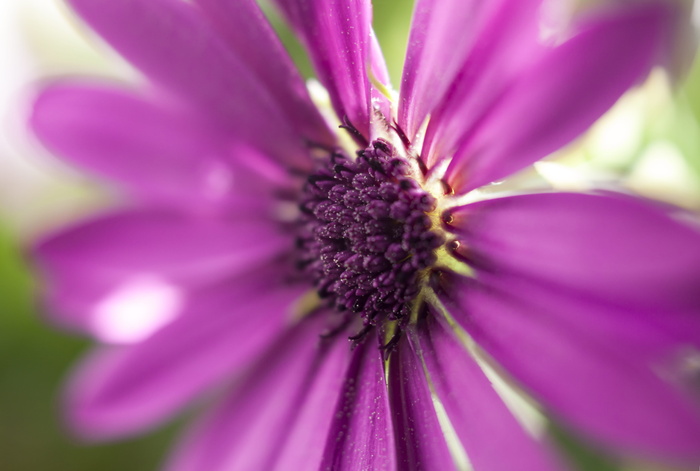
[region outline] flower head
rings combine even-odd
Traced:
[[[666,3],[641,2],[604,10],[553,36],[543,35],[540,20],[541,0],[452,1],[418,0],[399,94],[392,93],[381,52],[371,30],[369,0],[278,0],[274,1],[306,46],[335,113],[324,118],[254,0],[68,0],[80,17],[149,80],[138,87],[75,79],[47,86],[35,102],[31,126],[43,144],[65,158],[117,184],[132,200],[125,207],[62,231],[40,242],[35,253],[45,275],[48,306],[57,323],[95,335],[103,344],[79,369],[68,392],[70,422],[86,437],[110,438],[155,426],[195,400],[214,395],[217,402],[175,451],[168,468],[179,471],[239,469],[456,469],[469,463],[477,470],[542,470],[567,468],[547,431],[550,421],[561,424],[609,451],[683,463],[700,459],[700,409],[691,396],[689,365],[697,361],[700,344],[700,234],[653,203],[613,193],[507,193],[490,184],[524,168],[575,139],[660,60],[676,15]]]

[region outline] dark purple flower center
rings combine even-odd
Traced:
[[[431,230],[432,220],[427,214],[436,208],[436,200],[409,177],[408,163],[398,155],[391,144],[380,139],[372,142],[368,148],[357,152],[357,159],[352,159],[339,151],[331,154],[321,168],[309,178],[304,187],[300,204],[302,215],[297,242],[299,250],[298,267],[312,278],[321,298],[326,298],[338,311],[359,314],[364,318],[365,325],[374,325],[383,320],[408,321],[413,302],[420,290],[420,279],[422,271],[436,262],[435,249],[444,243],[444,237]]]

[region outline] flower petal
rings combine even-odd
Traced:
[[[402,339],[390,358],[388,383],[389,391],[389,399],[392,410],[397,449],[398,469],[409,471],[430,469],[441,470],[456,470],[455,464],[448,449],[443,432],[437,417],[424,371],[416,354],[411,348],[407,339]]]
[[[335,110],[340,118],[347,117],[354,127],[365,137],[369,137],[370,109],[370,86],[367,71],[372,46],[371,31],[371,2],[367,0],[274,0],[307,48],[320,80],[328,91]],[[370,61],[376,61],[378,58],[375,50]]]
[[[127,347],[101,350],[87,360],[78,371],[69,390],[68,409],[72,426],[82,435],[91,439],[102,439],[136,432],[155,425],[175,413],[195,398],[223,381],[250,361],[278,335],[289,321],[293,301],[299,298],[306,288],[295,286],[285,286],[267,271],[255,274],[235,285],[224,283],[192,295],[182,315],[140,343]]]
[[[392,90],[392,87],[387,66],[382,51],[375,33],[371,28],[370,33],[371,46],[369,50],[369,54],[370,72],[373,78],[373,82],[371,85],[371,114],[370,119],[374,118],[377,113],[381,113],[384,119],[373,119],[370,134],[370,139],[373,140],[382,136],[386,129],[386,124],[392,120],[392,103],[390,99],[387,95],[387,90]],[[381,84],[381,90],[374,85],[377,83]]]
[[[122,87],[86,81],[56,82],[43,90],[34,104],[31,125],[34,132],[44,145],[69,161],[97,174],[120,183],[141,198],[180,207],[193,207],[199,210],[205,207],[218,206],[229,210],[260,211],[269,203],[269,198],[244,198],[241,194],[254,192],[256,188],[265,187],[265,181],[240,168],[234,170],[228,159],[229,150],[235,145],[215,130],[183,112],[156,99]],[[252,153],[239,146],[235,151],[239,159],[246,155],[255,158]],[[240,204],[245,199],[245,205]]]
[[[694,461],[700,454],[700,409],[689,401],[683,383],[689,379],[684,358],[700,350],[700,299],[696,288],[700,281],[700,233],[649,203],[626,196],[551,193],[514,196],[475,203],[454,211],[452,224],[464,243],[458,251],[476,270],[476,280],[458,282],[444,294],[453,293],[450,311],[479,344],[528,391],[559,418],[603,446],[656,459]]]
[[[525,71],[521,73],[483,119],[455,155],[445,176],[457,193],[463,193],[512,174],[563,146],[582,133],[612,105],[627,90],[647,74],[660,52],[671,18],[667,6],[652,3],[626,8],[620,12],[605,15],[590,22],[573,38],[552,50]]]
[[[397,469],[393,434],[381,351],[373,342],[367,342],[355,349],[343,388],[340,395],[326,445],[324,456],[320,469],[338,471],[358,471],[367,470],[388,471]]]
[[[323,456],[324,449],[334,416],[335,408],[344,383],[350,359],[349,341],[343,335],[337,335],[331,342],[319,366],[313,382],[306,392],[302,401],[297,402],[297,411],[294,423],[287,428],[287,435],[281,447],[276,450],[276,458],[274,466],[267,468],[276,471],[287,471],[291,469],[319,469]]]
[[[536,62],[546,49],[540,32],[542,0],[497,0],[479,5],[474,26],[476,30],[470,40],[472,46],[466,59],[461,62],[456,76],[444,96],[436,95],[433,103],[436,107],[431,112],[422,147],[422,157],[430,169],[443,159],[451,157],[483,117],[495,104],[509,84],[530,65]],[[461,35],[468,34],[462,29]],[[432,94],[429,88],[426,95]]]
[[[609,451],[672,463],[696,463],[700,456],[700,408],[689,394],[663,376],[663,370],[657,371],[659,364],[650,361],[649,355],[636,356],[638,345],[630,344],[624,339],[602,334],[594,319],[589,321],[586,316],[602,306],[587,299],[561,294],[553,287],[530,282],[522,278],[499,276],[484,282],[465,281],[453,287],[457,297],[452,301],[446,301],[452,314],[482,348],[527,391],[562,422],[587,437],[592,442]],[[610,315],[616,315],[616,310],[602,307]]]
[[[222,220],[188,217],[166,211],[143,209],[123,212],[104,216],[69,229],[42,241],[36,246],[34,255],[47,281],[47,296],[52,309],[51,316],[60,323],[70,327],[95,331],[95,317],[110,299],[126,290],[132,293],[144,293],[155,286],[191,288],[240,274],[259,264],[272,259],[288,249],[289,239],[278,233],[272,224],[262,221],[252,221],[233,224]]]
[[[700,235],[697,230],[673,219],[664,211],[648,202],[622,195],[606,194],[547,193],[513,196],[483,201],[461,207],[453,212],[453,228],[460,233],[470,257],[478,259],[478,265],[489,271],[523,275],[618,305],[629,306],[638,310],[661,309],[665,311],[696,310],[700,305],[700,293],[697,289],[700,278]]]
[[[312,383],[325,349],[321,348],[319,333],[322,327],[322,316],[313,316],[302,321],[283,335],[268,352],[252,365],[223,403],[214,409],[189,432],[181,444],[176,447],[167,470],[172,471],[222,471],[232,469],[269,469],[278,449],[288,435],[299,407]]]
[[[529,24],[531,29],[537,24],[531,13],[535,11],[542,0],[498,0],[489,2],[450,0],[446,1],[432,0],[419,0],[415,6],[402,81],[398,115],[399,123],[409,139],[413,139],[426,118],[444,99],[459,74],[461,81],[471,80],[484,74],[489,60],[492,64],[500,49],[510,49],[522,43],[518,35],[518,25]],[[466,69],[477,69],[477,73],[468,73]]]
[[[216,35],[211,24],[193,4],[179,0],[123,0],[116,2],[109,0],[68,0],[74,10],[115,49],[153,81],[202,108],[208,117],[216,117],[229,131],[289,165],[306,168],[311,164],[303,140],[272,95],[257,78],[246,62],[229,49],[224,40]]]
[[[418,330],[422,355],[431,381],[464,448],[475,471],[510,471],[515,469],[535,471],[560,470],[562,466],[555,457],[552,444],[544,441],[539,442],[527,433],[506,406],[476,362],[467,353],[464,346],[459,344],[453,333],[449,332],[431,317],[427,326]]]
[[[334,139],[317,109],[311,101],[304,81],[271,26],[254,0],[196,0],[228,45],[257,77],[274,97],[277,103],[284,112],[287,120],[297,127],[300,133],[310,141],[316,144],[331,146],[335,144]]]

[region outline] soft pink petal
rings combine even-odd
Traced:
[[[294,64],[256,2],[252,0],[196,0],[228,45],[265,86],[273,96],[285,115],[304,137],[314,144],[331,146],[335,144],[334,139],[317,109],[311,101],[305,84]]]
[[[525,471],[554,471],[562,469],[562,465],[556,457],[552,444],[545,441],[538,441],[527,433],[508,409],[478,365],[469,355],[452,332],[448,332],[442,324],[430,317],[429,324],[418,330],[422,355],[431,381],[462,444],[475,471],[510,471],[515,469]]]
[[[576,36],[553,50],[520,74],[480,123],[480,128],[474,131],[457,152],[447,171],[447,179],[457,193],[463,193],[512,174],[563,146],[582,133],[611,106],[628,89],[644,77],[657,59],[669,25],[669,8],[655,4],[644,4],[606,15],[589,22]]]
[[[468,205],[454,211],[452,225],[464,242],[466,254],[485,270],[523,275],[582,293],[588,296],[639,310],[660,309],[667,311],[697,310],[700,306],[700,231],[670,217],[666,212],[649,202],[622,195],[602,194],[547,193],[523,195],[492,199]]]
[[[385,382],[382,353],[374,342],[367,342],[355,349],[341,393],[326,444],[321,470],[346,471],[360,471],[365,470],[388,471],[397,469],[394,440],[387,394],[387,386]]]
[[[121,290],[141,284],[191,288],[240,274],[285,252],[291,242],[270,223],[263,221],[240,221],[236,224],[217,219],[188,217],[162,210],[134,210],[104,216],[84,223],[47,238],[37,244],[33,254],[45,280],[47,299],[52,308],[51,315],[59,323],[75,328],[93,330],[95,318],[103,302]]]
[[[289,165],[307,168],[310,164],[303,140],[273,95],[249,68],[245,60],[229,48],[225,40],[218,36],[211,24],[196,6],[180,0],[150,0],[146,2],[139,0],[68,0],[74,10],[117,51],[153,81],[202,108],[208,116],[217,118],[226,129]]]
[[[518,46],[517,27],[508,23],[518,20],[518,24],[529,23],[531,28],[536,25],[532,13],[541,1],[519,0],[498,0],[489,2],[450,0],[421,0],[416,2],[401,86],[401,97],[398,114],[399,124],[410,139],[414,137],[425,119],[444,99],[459,74],[463,82],[485,74],[489,61],[493,62],[500,48],[514,48]]]
[[[335,109],[340,118],[347,117],[366,139],[369,135],[370,109],[370,86],[367,71],[372,43],[370,30],[372,16],[370,0],[274,0],[284,14],[307,48],[320,80],[328,90]],[[379,59],[374,51],[372,61]]]
[[[214,409],[195,427],[175,450],[167,469],[171,471],[221,471],[233,469],[269,469],[276,457],[277,451],[288,435],[300,405],[312,383],[326,349],[321,346],[320,334],[322,327],[323,316],[315,316],[296,325],[279,340],[270,351],[253,364],[239,381],[234,392],[219,406]]]
[[[640,345],[602,333],[594,320],[586,319],[587,315],[600,307],[588,299],[559,293],[556,288],[513,277],[497,276],[487,278],[480,283],[471,280],[457,283],[453,286],[453,299],[446,301],[453,316],[505,371],[559,420],[600,446],[615,452],[668,462],[693,463],[700,459],[700,406],[664,375],[663,365],[651,362],[648,355],[635,355]],[[603,306],[604,311],[614,316],[616,310]]]
[[[456,470],[455,464],[448,449],[443,432],[436,414],[424,370],[419,358],[411,347],[407,339],[402,339],[390,358],[388,383],[389,389],[389,399],[392,410],[397,451],[398,468],[407,471],[430,470]]]
[[[270,184],[233,165],[228,153],[235,153],[236,159],[256,158],[253,153],[225,138],[223,134],[207,126],[182,110],[167,106],[163,101],[122,87],[85,81],[79,82],[56,82],[43,90],[35,102],[30,123],[33,131],[44,145],[67,160],[102,177],[115,181],[139,197],[180,207],[235,209],[237,213],[257,211],[262,212],[270,203],[270,198],[258,193],[257,198],[245,198],[242,193],[251,193]]]
[[[250,361],[288,325],[294,303],[307,288],[296,286],[285,286],[279,278],[264,272],[234,284],[224,283],[191,295],[184,312],[175,320],[140,343],[127,347],[101,350],[89,357],[79,370],[70,387],[68,398],[69,419],[74,429],[86,438],[102,439],[136,432],[155,425],[174,414],[198,396],[216,386]]]

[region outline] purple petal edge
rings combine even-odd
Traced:
[[[368,341],[355,349],[339,399],[331,428],[329,432],[323,459],[320,469],[336,471],[360,471],[364,470],[389,471],[397,469],[393,433],[384,373],[382,353],[373,342]]]
[[[565,145],[585,131],[628,89],[644,78],[659,57],[660,48],[666,43],[671,14],[667,5],[649,3],[602,16],[584,26],[581,31],[570,40],[555,48],[517,77],[473,133],[456,153],[446,172],[446,179],[457,193],[464,193],[507,176],[529,165]]]
[[[562,469],[562,464],[556,456],[553,445],[542,436],[539,440],[529,435],[507,407],[479,366],[468,354],[464,345],[460,344],[454,333],[449,331],[439,322],[431,318],[426,325],[417,330],[421,351],[432,383],[460,440],[475,471],[510,471],[516,469],[524,471],[556,471]]]

